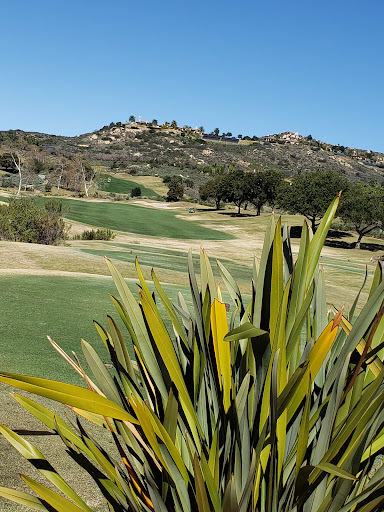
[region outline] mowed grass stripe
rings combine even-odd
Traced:
[[[171,269],[176,272],[181,272],[186,273],[188,265],[188,255],[184,252],[158,248],[125,244],[110,244],[111,249],[94,249],[88,248],[80,249],[81,252],[101,257],[106,256],[112,260],[134,263],[137,256],[141,266],[147,266],[155,269]],[[220,261],[232,275],[236,281],[245,281],[250,283],[252,275],[252,267],[238,264],[221,258]],[[209,258],[211,263],[214,275],[220,281],[221,276],[215,258]],[[199,258],[195,254],[194,258],[196,272],[199,268]],[[186,274],[185,279],[187,283],[188,278]],[[123,245],[125,250],[121,250]]]
[[[188,221],[178,218],[176,213],[172,211],[166,211],[154,208],[147,208],[130,204],[124,204],[104,201],[94,202],[84,200],[62,199],[63,204],[69,207],[69,211],[65,214],[65,218],[96,227],[107,228],[119,231],[145,235],[178,239],[211,240],[227,240],[235,238],[227,233],[202,226],[194,220]],[[39,203],[52,198],[35,198]],[[0,197],[0,200],[9,201],[9,197]]]

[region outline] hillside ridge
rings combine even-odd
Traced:
[[[18,130],[0,131],[0,148],[3,141],[27,137],[51,151],[68,156],[81,152],[84,157],[109,169],[142,174],[156,174],[160,176],[169,171],[202,170],[209,166],[221,164],[232,165],[244,170],[255,170],[278,169],[288,178],[300,172],[311,172],[318,169],[333,169],[353,181],[375,181],[384,184],[384,153],[329,144],[294,132],[286,132],[258,137],[245,137],[240,139],[229,134],[205,134],[202,130],[186,126],[182,127],[160,126],[143,121],[139,122],[113,123],[96,131],[71,137]]]

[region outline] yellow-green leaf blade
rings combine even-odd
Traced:
[[[103,397],[96,393],[84,388],[70,384],[41,378],[4,372],[0,372],[0,381],[15,387],[68,405],[116,419],[130,421],[135,419],[121,407],[112,401]]]
[[[15,490],[4,487],[0,487],[0,496],[8,500],[21,505],[37,511],[48,512],[48,510],[42,503],[39,498],[20,491]]]

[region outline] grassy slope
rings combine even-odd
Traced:
[[[181,239],[216,240],[228,240],[234,237],[224,232],[204,227],[192,221],[181,220],[174,211],[167,211],[154,208],[147,208],[130,204],[102,201],[93,201],[66,199],[62,199],[64,205],[69,207],[69,211],[65,215],[67,219],[98,227],[109,228],[114,230],[151,236]],[[0,200],[9,201],[8,197],[0,197]],[[39,197],[37,201],[44,201],[48,199]]]
[[[123,180],[129,180],[132,176],[132,180],[140,186],[143,186],[149,188],[154,191],[157,195],[164,196],[168,193],[168,187],[164,183],[162,178],[156,176],[150,175],[137,175],[131,176],[124,173],[116,173],[116,177]]]
[[[141,187],[141,195],[149,197],[157,196],[156,192],[150,188],[145,187],[142,185],[134,181],[120,179],[110,175],[106,174],[102,182],[99,186],[100,190],[112,193],[123,194],[130,194],[134,187]]]
[[[186,239],[214,239],[223,240],[231,238],[231,236],[219,231],[209,229],[192,222],[188,222],[178,218],[174,212],[170,211],[160,211],[156,209],[146,208],[129,204],[124,204],[104,202],[93,202],[66,200],[65,201],[71,208],[66,218],[96,226],[105,227],[115,230],[152,236]]]

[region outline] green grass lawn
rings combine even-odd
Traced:
[[[108,278],[16,275],[0,276],[0,284],[2,292],[2,309],[0,325],[0,368],[9,372],[28,374],[52,379],[80,384],[84,382],[51,346],[45,336],[50,335],[69,355],[73,349],[84,363],[79,339],[83,338],[92,344],[106,363],[108,359],[106,350],[93,325],[93,319],[106,326],[106,314],[111,315],[118,323],[129,346],[129,336],[118,315],[108,294],[118,295],[112,280]],[[165,289],[172,301],[177,300],[177,293],[180,288],[189,303],[188,289],[167,285]],[[129,282],[130,287],[135,294],[138,288],[134,282]]]
[[[69,211],[64,216],[69,219],[96,227],[108,228],[114,230],[151,236],[164,237],[176,239],[219,240],[233,239],[233,236],[222,231],[207,228],[194,221],[188,221],[178,218],[174,211],[166,211],[153,208],[147,208],[131,204],[114,202],[93,202],[84,200],[62,199],[63,204],[69,207]],[[49,199],[40,197],[35,199],[41,202]],[[9,201],[9,197],[0,197],[0,200]]]
[[[102,181],[99,185],[100,190],[112,193],[123,194],[130,194],[134,187],[140,187],[143,196],[152,197],[157,197],[157,193],[151,189],[143,186],[136,182],[123,179],[120,179],[110,175],[105,175]]]

